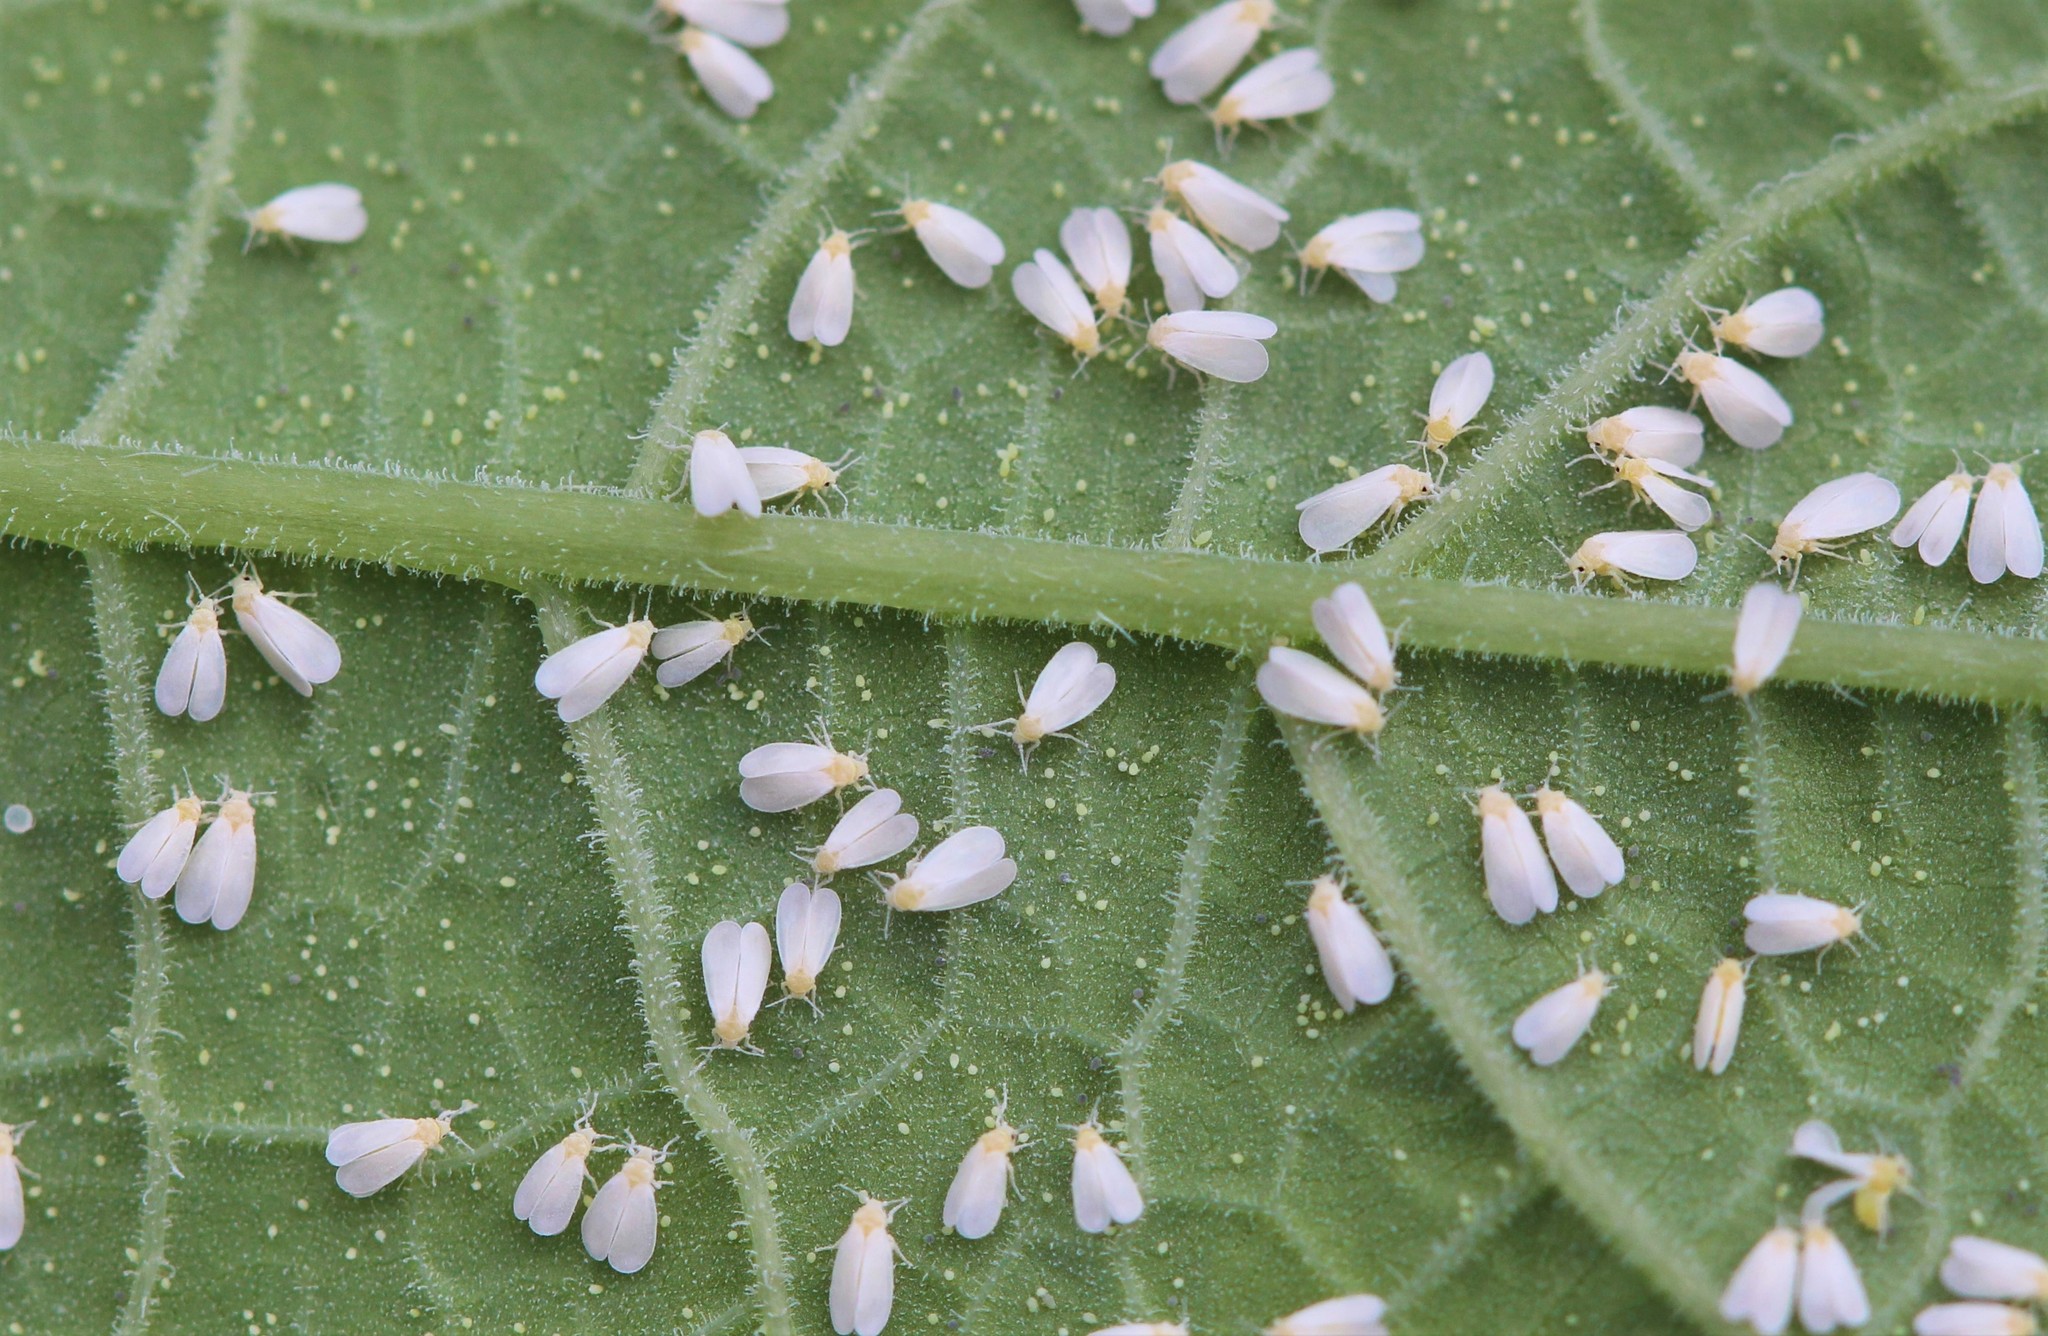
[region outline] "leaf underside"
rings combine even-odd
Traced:
[[[1899,1201],[1888,1243],[1843,1224],[1886,1330],[1927,1300],[1946,1238],[1967,1228],[2038,1248],[2043,877],[2042,732],[2034,711],[1784,685],[1738,705],[1701,678],[1572,665],[1526,627],[1532,660],[1414,652],[1380,756],[1272,723],[1227,650],[1091,632],[1120,675],[1110,704],[1022,772],[1006,740],[963,730],[1014,713],[1017,688],[1073,630],[948,616],[1001,572],[934,569],[845,607],[827,554],[727,676],[660,693],[647,676],[566,731],[530,688],[545,648],[651,598],[658,622],[730,597],[562,585],[569,559],[473,582],[329,562],[265,567],[341,639],[345,673],[305,702],[231,636],[229,708],[206,726],[157,716],[146,691],[187,582],[224,580],[221,532],[176,551],[177,514],[123,493],[88,528],[160,540],[136,552],[21,522],[51,497],[9,493],[0,518],[22,542],[0,553],[0,800],[34,810],[32,833],[0,836],[0,1121],[28,1122],[29,1232],[0,1262],[0,1321],[11,1331],[826,1331],[826,1278],[857,1189],[906,1198],[895,1328],[1061,1333],[1186,1313],[1199,1330],[1246,1330],[1331,1293],[1378,1291],[1401,1331],[1693,1330],[1748,1243],[1822,1179],[1782,1153],[1806,1116],[1911,1156],[1922,1201]],[[1293,500],[1407,453],[1436,366],[1483,345],[1500,371],[1492,407],[1450,451],[1457,486],[1357,565],[1413,589],[1553,588],[1555,541],[1649,523],[1581,464],[1570,423],[1635,402],[1682,403],[1650,361],[1676,349],[1675,315],[1798,280],[1828,302],[1830,343],[1768,372],[1799,416],[1773,451],[1709,445],[1719,513],[1694,579],[1649,597],[1717,619],[1769,565],[1750,542],[1817,481],[1872,467],[1914,496],[1964,459],[2025,455],[2042,418],[2044,10],[2015,0],[1773,1],[1707,9],[1555,1],[1317,4],[1273,40],[1318,45],[1340,86],[1327,113],[1240,141],[1227,168],[1286,201],[1297,241],[1336,214],[1399,204],[1428,220],[1430,255],[1382,308],[1335,278],[1303,296],[1278,251],[1259,256],[1235,304],[1281,323],[1267,380],[1234,388],[1100,360],[1079,376],[1004,291],[953,289],[901,233],[867,239],[853,337],[818,356],[781,332],[796,274],[827,218],[854,228],[910,190],[969,207],[1024,257],[1076,203],[1142,206],[1164,152],[1210,154],[1208,125],[1159,98],[1140,57],[1197,7],[1174,0],[1124,41],[1079,34],[1067,0],[798,0],[791,38],[764,56],[779,92],[749,126],[723,120],[625,0],[546,4],[301,0],[224,7],[0,0],[0,422],[24,460],[126,439],[212,455],[663,492],[679,480],[666,445],[707,424],[860,462],[846,474],[849,564],[869,572],[912,527],[1138,551],[1296,560]],[[738,804],[735,760],[821,721],[937,832],[977,821],[1002,829],[1024,873],[999,901],[951,916],[884,915],[858,876],[819,1018],[798,1004],[762,1013],[759,1058],[710,1055],[696,944],[721,917],[764,919],[837,806],[766,817]],[[674,1149],[654,1263],[624,1278],[510,1217],[517,1178],[595,1100],[599,1128]],[[1485,908],[1469,793],[1546,779],[1584,799],[1631,852],[1627,883],[1520,930]],[[190,928],[113,880],[113,854],[173,784],[260,788],[258,898],[234,933]],[[1921,566],[1872,539],[1802,575],[1813,623],[1933,629],[2025,650],[2040,593]],[[1743,1048],[1725,1077],[1696,1077],[1682,1048],[1707,968],[1738,947],[1741,903],[1771,885],[1868,905],[1869,940],[1825,958],[1756,966]],[[1334,1012],[1298,917],[1304,880],[1339,859],[1404,968],[1393,1002]],[[450,1107],[479,1103],[421,1175],[363,1203],[336,1190],[319,1148],[337,1121]],[[362,186],[373,226],[355,247],[242,247],[233,203],[324,178]],[[941,1233],[938,1207],[960,1156],[1001,1097],[1030,1138],[1001,1228],[978,1243]],[[1146,1186],[1146,1217],[1103,1238],[1073,1228],[1063,1129],[1100,1108]],[[1548,1072],[1510,1048],[1507,1024],[1584,958],[1616,978],[1589,1042]],[[395,513],[297,546],[250,513],[253,548],[396,555],[418,516]],[[1211,593],[1241,628],[1298,624],[1225,576]],[[1948,695],[2034,700],[1957,672]],[[1810,677],[1863,682],[1862,665],[1816,657]],[[1698,669],[1693,652],[1591,657]],[[705,561],[703,589],[754,587]]]

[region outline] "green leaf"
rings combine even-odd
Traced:
[[[897,1324],[1062,1332],[1185,1309],[1200,1329],[1245,1330],[1329,1292],[1377,1289],[1403,1330],[1663,1330],[1701,1320],[1742,1248],[1816,1180],[1780,1151],[1810,1112],[1913,1155],[1926,1203],[1901,1203],[1888,1253],[1848,1230],[1890,1326],[1924,1295],[1946,1235],[1965,1225],[2038,1245],[2024,1148],[2040,1118],[2026,1071],[2043,881],[2034,713],[2048,679],[2033,590],[1908,565],[1879,541],[1809,567],[1801,644],[1757,709],[1703,701],[1773,519],[1818,480],[1874,466],[1917,493],[1966,445],[2013,457],[2039,417],[2041,11],[2000,1],[1841,8],[1792,0],[1700,13],[1564,3],[1317,6],[1274,42],[1314,41],[1340,78],[1337,104],[1300,129],[1245,135],[1228,167],[1292,207],[1299,236],[1341,211],[1403,203],[1429,219],[1431,253],[1388,308],[1259,256],[1240,299],[1283,325],[1267,381],[1232,389],[1103,358],[1078,377],[1001,290],[953,290],[902,234],[869,238],[853,338],[819,355],[780,333],[794,278],[826,217],[854,227],[909,188],[970,206],[1023,258],[1075,203],[1142,205],[1168,145],[1207,153],[1207,125],[1157,97],[1141,61],[1192,3],[1115,42],[1079,35],[1064,0],[801,3],[757,121],[724,121],[624,4],[305,0],[190,8],[0,0],[0,422],[8,636],[0,646],[0,771],[39,824],[0,846],[12,931],[0,936],[0,1118],[31,1119],[31,1232],[0,1264],[8,1319],[21,1329],[816,1330],[848,1185],[908,1197]],[[1027,872],[990,907],[887,928],[857,881],[824,1018],[783,1007],[759,1023],[766,1059],[701,1062],[695,943],[720,916],[762,917],[831,812],[763,818],[735,802],[736,757],[822,719],[937,829],[975,819],[1004,829]],[[1694,306],[1776,286],[1785,272],[1823,293],[1837,344],[1770,372],[1801,418],[1770,453],[1712,447],[1722,509],[1698,579],[1639,602],[1562,592],[1544,542],[1629,523],[1614,492],[1584,497],[1571,424],[1645,398]],[[1357,570],[1415,653],[1381,759],[1289,736],[1313,812],[1233,653],[1306,632],[1306,601]],[[146,690],[187,576],[220,580],[228,554],[257,554],[342,637],[347,671],[305,703],[234,643],[230,708],[204,727],[155,715]],[[1629,834],[1636,880],[1539,928],[1503,929],[1478,895],[1470,786],[1535,783],[1548,763]],[[676,1145],[655,1264],[621,1278],[509,1218],[511,1186],[593,1097],[601,1126]],[[721,593],[770,597],[736,678],[663,694],[641,683],[565,735],[529,687],[544,649],[649,599],[662,620]],[[1292,500],[1405,453],[1436,366],[1478,344],[1501,368],[1484,428],[1452,447],[1455,487],[1359,563],[1299,563]],[[257,908],[231,935],[192,929],[113,882],[112,853],[174,781],[265,787]],[[1749,1037],[1729,1076],[1697,1079],[1678,1055],[1694,995],[1747,895],[1777,881],[1874,904],[1864,953],[1758,970]],[[723,420],[755,440],[856,455],[843,516],[704,523],[663,497],[689,430]],[[1317,812],[1413,981],[1386,1007],[1333,1016],[1294,909],[1327,854]],[[1028,774],[966,726],[992,719],[1076,626],[1119,667],[1118,696]],[[318,1151],[335,1121],[452,1106],[481,1103],[426,1175],[363,1204],[339,1194]],[[976,1245],[937,1232],[950,1171],[1003,1089],[1033,1139],[1003,1228]],[[1101,1102],[1153,1200],[1143,1223],[1098,1240],[1071,1227],[1059,1130]],[[1536,1074],[1504,1042],[1508,1020],[1584,951],[1618,974],[1597,1048]],[[356,247],[241,250],[234,200],[330,177],[365,189],[373,230]]]

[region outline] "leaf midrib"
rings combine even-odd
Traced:
[[[1064,623],[1256,651],[1278,637],[1310,638],[1309,603],[1345,579],[1360,578],[1406,646],[1457,653],[1621,666],[1721,679],[1729,661],[1735,614],[1727,609],[1662,599],[1634,599],[1372,572],[1377,561],[1312,563],[1079,543],[796,515],[705,520],[685,506],[618,495],[328,467],[0,438],[0,533],[76,547],[104,544],[201,548],[346,561],[484,580],[523,591],[551,581],[726,592],[796,600],[884,606],[940,617]],[[2008,705],[2048,705],[2048,640],[1987,630],[1812,616],[1807,618],[1779,679]]]

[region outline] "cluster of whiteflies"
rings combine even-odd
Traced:
[[[1248,266],[1231,252],[1254,253],[1275,245],[1290,214],[1277,203],[1205,163],[1178,159],[1153,178],[1166,197],[1145,210],[1143,221],[1166,312],[1147,324],[1146,343],[1187,369],[1239,383],[1260,379],[1270,363],[1263,343],[1278,331],[1274,321],[1245,312],[1203,309],[1237,290]],[[1044,247],[1012,272],[1012,292],[1024,307],[1086,362],[1104,350],[1107,325],[1130,318],[1133,248],[1127,223],[1108,206],[1073,209],[1059,230],[1062,256]],[[1382,209],[1340,219],[1321,230],[1298,255],[1305,271],[1338,269],[1377,301],[1392,301],[1397,289],[1395,275],[1419,264],[1425,248],[1418,216],[1403,209]],[[850,332],[856,289],[853,259],[859,236],[836,228],[820,242],[800,278],[787,315],[791,338],[836,347]],[[949,279],[966,289],[985,287],[1008,253],[999,235],[961,208],[912,197],[893,210]]]
[[[1797,1230],[1781,1223],[1773,1226],[1747,1253],[1725,1287],[1718,1309],[1725,1320],[1747,1324],[1761,1336],[1777,1336],[1788,1328],[1795,1312],[1803,1329],[1816,1334],[1863,1326],[1870,1319],[1870,1307],[1862,1278],[1846,1246],[1826,1221],[1829,1210],[1844,1199],[1852,1199],[1855,1219],[1881,1237],[1888,1232],[1891,1197],[1900,1192],[1912,1194],[1912,1168],[1904,1157],[1886,1152],[1854,1153],[1845,1151],[1835,1131],[1824,1121],[1812,1120],[1797,1128],[1789,1154],[1825,1165],[1845,1176],[1814,1189],[1803,1203]],[[1968,1336],[1984,1336],[2006,1328],[1967,1328]]]
[[[1434,498],[1438,493],[1434,474],[1396,462],[1321,491],[1299,503],[1298,532],[1305,543],[1318,555],[1344,548],[1381,520],[1392,521],[1411,503]],[[1441,370],[1433,387],[1422,434],[1416,443],[1423,448],[1425,461],[1443,461],[1449,443],[1465,431],[1487,403],[1495,381],[1491,359],[1481,351],[1457,357]]]
[[[810,866],[811,882],[787,885],[777,904],[775,946],[783,967],[785,995],[817,1005],[816,986],[836,944],[843,905],[827,884],[837,873],[868,868],[894,858],[915,843],[922,827],[894,788],[872,787],[867,756],[841,751],[822,732],[807,742],[773,742],[751,749],[738,762],[740,798],[752,809],[773,814],[793,811],[858,785],[871,790],[843,813],[821,845],[797,852]],[[902,874],[875,874],[887,910],[911,913],[942,912],[982,903],[1006,891],[1018,873],[998,830],[976,824],[957,830],[907,863]],[[770,967],[768,934],[760,924],[718,923],[703,940],[702,960],[716,1047],[757,1052],[748,1039],[762,1003]],[[1036,747],[1086,718],[1105,702],[1115,687],[1116,673],[1087,643],[1073,642],[1056,653],[1040,671],[1017,717],[981,727],[992,730],[1006,725],[1025,762]]]
[[[1198,374],[1241,383],[1260,379],[1270,364],[1264,343],[1278,332],[1274,322],[1258,314],[1204,308],[1236,291],[1249,264],[1236,258],[1272,247],[1290,216],[1282,206],[1206,164],[1184,159],[1169,163],[1154,180],[1165,197],[1144,211],[1143,221],[1166,312],[1146,323],[1146,345]],[[1129,320],[1133,250],[1126,222],[1110,207],[1086,207],[1073,210],[1058,234],[1067,258],[1042,247],[1012,272],[1012,292],[1027,310],[1085,361],[1104,351],[1107,324]],[[1269,0],[1230,0],[1193,20],[1163,43],[1150,64],[1171,102],[1200,103],[1220,88],[1278,17]],[[1405,209],[1379,209],[1339,219],[1317,233],[1298,255],[1304,274],[1338,269],[1377,302],[1394,300],[1398,275],[1420,262],[1424,249],[1420,218]],[[1229,84],[1208,114],[1221,139],[1233,138],[1241,127],[1306,115],[1328,104],[1335,85],[1314,48],[1300,48],[1276,54]],[[799,281],[786,322],[791,338],[831,347],[843,342],[850,328],[855,294],[853,255],[858,236],[836,228],[821,241]],[[963,288],[983,288],[1007,255],[996,232],[962,209],[912,197],[894,211],[944,273]],[[1085,26],[1110,36],[1122,35],[1155,9],[1150,0],[1077,0]]]
[[[1148,68],[1170,102],[1194,106],[1211,97],[1250,54],[1262,35],[1274,27],[1280,16],[1272,0],[1228,0],[1192,19],[1168,37],[1150,58]],[[1221,141],[1231,142],[1242,128],[1307,115],[1329,104],[1335,86],[1314,49],[1299,48],[1277,53],[1230,83],[1207,113]],[[1155,0],[1075,0],[1086,27],[1107,36],[1120,36],[1156,11]]]
[[[1361,586],[1352,581],[1313,603],[1310,611],[1319,636],[1343,666],[1344,671],[1305,651],[1281,645],[1271,647],[1256,676],[1256,686],[1268,706],[1282,715],[1315,723],[1371,741],[1383,730],[1387,715],[1381,699],[1399,684],[1392,642],[1380,617]]]
[[[1889,1232],[1891,1200],[1897,1195],[1914,1196],[1912,1166],[1904,1156],[1889,1151],[1849,1152],[1829,1123],[1812,1119],[1796,1129],[1789,1154],[1824,1165],[1843,1176],[1812,1190],[1802,1205],[1797,1228],[1777,1223],[1745,1254],[1722,1292],[1718,1311],[1729,1322],[1746,1324],[1760,1336],[1781,1336],[1796,1318],[1805,1331],[1818,1334],[1868,1324],[1872,1313],[1862,1277],[1847,1247],[1826,1221],[1830,1210],[1846,1198],[1861,1226],[1882,1238]],[[1942,1284],[1962,1301],[1933,1304],[1915,1315],[1914,1336],[2033,1336],[2040,1328],[2031,1306],[2048,1300],[2048,1263],[2033,1252],[1986,1238],[1965,1235],[1953,1238],[1939,1272]]]
[[[232,929],[244,918],[252,900],[257,859],[254,795],[231,786],[211,805],[189,792],[145,822],[125,844],[115,863],[120,880],[137,885],[148,898],[158,899],[175,888],[174,904],[179,917],[189,924],[208,922],[221,931]],[[205,817],[208,805],[215,809],[210,821]]]
[[[711,429],[695,433],[689,446],[689,484],[695,509],[709,518],[734,511],[755,518],[763,513],[764,503],[786,499],[794,502],[836,491],[841,473],[851,462],[850,456],[830,465],[816,457],[787,447],[737,446],[723,430]]]
[[[546,658],[537,669],[533,683],[542,696],[557,702],[557,712],[564,722],[576,722],[594,711],[618,691],[651,651],[657,661],[656,679],[665,689],[684,685],[727,660],[738,646],[759,634],[747,614],[742,612],[723,618],[706,618],[657,629],[649,619],[636,619],[583,637]]]
[[[1625,853],[1593,813],[1575,798],[1543,784],[1531,795],[1538,823],[1506,789],[1494,783],[1475,794],[1481,864],[1489,902],[1503,921],[1519,927],[1557,909],[1559,878],[1580,898],[1595,898],[1626,877]],[[1261,697],[1278,714],[1374,741],[1388,718],[1383,698],[1400,684],[1391,637],[1362,586],[1349,581],[1311,604],[1311,618],[1320,639],[1343,667],[1291,646],[1273,645],[1255,677]],[[1331,991],[1344,1011],[1388,997],[1395,976],[1385,948],[1334,877],[1315,881],[1305,917]],[[1861,911],[1811,896],[1773,891],[1754,896],[1745,907],[1747,946],[1760,956],[1825,951],[1862,933]],[[1763,582],[1748,591],[1736,623],[1729,692],[1745,699],[1772,678],[1789,653],[1803,611],[1799,596]],[[1612,982],[1604,971],[1582,968],[1575,978],[1537,998],[1515,1020],[1511,1037],[1541,1067],[1561,1061],[1588,1031]],[[1695,1023],[1694,1066],[1720,1075],[1732,1061],[1744,1010],[1748,965],[1731,957],[1710,970]]]
[[[1698,565],[1698,549],[1690,535],[1713,519],[1712,479],[1693,470],[1705,450],[1704,425],[1691,412],[1643,404],[1602,418],[1587,427],[1588,459],[1608,464],[1614,477],[1593,492],[1626,485],[1633,504],[1646,504],[1662,514],[1675,529],[1605,531],[1588,536],[1565,561],[1578,587],[1602,577],[1625,589],[1635,579],[1674,581],[1689,577]],[[1791,407],[1763,376],[1720,351],[1724,346],[1773,357],[1801,357],[1817,346],[1824,332],[1824,311],[1817,297],[1805,288],[1788,286],[1716,317],[1711,326],[1715,352],[1687,346],[1669,372],[1689,385],[1717,425],[1739,445],[1754,450],[1773,446],[1793,420]],[[1770,554],[1781,570],[1814,553],[1836,554],[1831,544],[1884,524],[1897,511],[1897,488],[1873,474],[1858,474],[1823,485],[1794,507],[1781,524]]]
[[[2034,1336],[2040,1329],[2033,1307],[2048,1303],[2048,1260],[2029,1250],[1979,1236],[1964,1235],[1952,1238],[1940,1270],[1941,1283],[1962,1301],[1930,1305],[1914,1317],[1914,1336]]]
[[[1697,566],[1697,549],[1687,535],[1710,522],[1714,511],[1707,496],[1687,488],[1712,488],[1711,479],[1691,471],[1704,450],[1704,428],[1691,414],[1659,406],[1641,406],[1597,420],[1586,430],[1593,457],[1609,464],[1616,475],[1606,486],[1628,485],[1635,500],[1659,510],[1681,532],[1631,531],[1593,534],[1567,561],[1579,585],[1601,576],[1624,586],[1630,579],[1683,580]],[[1717,351],[1689,348],[1679,356],[1671,372],[1692,387],[1716,423],[1737,444],[1756,451],[1775,445],[1794,418],[1788,402],[1762,375],[1719,351],[1722,345],[1772,357],[1800,357],[1817,346],[1825,330],[1820,299],[1804,288],[1788,286],[1721,315],[1710,325]],[[1992,583],[2007,573],[2035,579],[2043,569],[2043,541],[2039,519],[2013,462],[1989,464],[1971,516],[1972,490],[1979,480],[1961,468],[1934,486],[1907,512],[1890,536],[1896,547],[1916,547],[1926,563],[1938,567],[1950,557],[1970,519],[1969,570],[1978,583]],[[1791,569],[1794,582],[1807,555],[1839,556],[1839,544],[1889,523],[1900,511],[1901,495],[1891,480],[1861,471],[1817,486],[1786,514],[1766,551],[1781,571]]]
[[[670,45],[685,58],[706,93],[723,112],[736,119],[747,120],[774,94],[773,79],[745,48],[765,48],[780,42],[789,28],[787,0],[656,0],[653,13],[658,20],[679,20],[683,26],[672,32],[663,33],[656,39]]]
[[[153,698],[165,715],[203,722],[216,718],[225,703],[227,664],[221,625],[222,593],[227,595],[239,628],[278,676],[302,696],[310,697],[314,686],[331,681],[339,672],[342,658],[334,637],[287,601],[300,595],[275,593],[267,589],[252,567],[234,575],[227,589],[204,595],[193,580],[189,614],[166,652],[156,679]]]
[[[1961,467],[1928,490],[1906,513],[1890,536],[1898,548],[1913,547],[1929,566],[1942,566],[1955,549],[1969,520],[1967,567],[1973,580],[1981,584],[1992,584],[2008,572],[2025,580],[2039,577],[2044,567],[2044,545],[2040,520],[2014,462],[1990,463],[1972,509],[1973,486],[1980,480]]]
[[[154,686],[154,701],[164,714],[206,723],[219,715],[225,703],[227,662],[221,622],[222,593],[227,595],[239,628],[278,676],[304,697],[339,674],[342,659],[334,637],[286,601],[298,595],[271,593],[252,568],[234,576],[227,590],[203,595],[194,581],[189,613],[164,656]],[[254,793],[224,783],[221,797],[210,804],[189,791],[144,822],[126,842],[116,861],[117,876],[155,900],[175,890],[175,910],[187,924],[209,923],[225,932],[244,918],[252,899],[257,858]]]
[[[592,1155],[624,1150],[628,1158],[597,1190],[584,1213],[581,1234],[588,1255],[622,1273],[637,1273],[651,1261],[658,1239],[657,1170],[668,1153],[628,1138],[616,1142],[593,1129],[594,1108],[532,1164],[514,1193],[513,1214],[544,1238],[564,1233],[582,1202]],[[865,1193],[838,1245],[828,1296],[832,1324],[842,1336],[877,1336],[887,1324],[893,1307],[895,1262],[902,1256],[889,1227],[907,1199],[883,1200]],[[452,1120],[475,1107],[468,1103],[429,1118],[384,1118],[342,1124],[331,1131],[325,1152],[339,1187],[356,1197],[369,1197],[396,1181],[450,1137]],[[996,1230],[1014,1181],[1013,1151],[1024,1139],[997,1104],[988,1130],[976,1138],[963,1158],[942,1207],[942,1223],[966,1239],[981,1239]],[[1093,1119],[1074,1129],[1071,1189],[1075,1224],[1091,1234],[1133,1222],[1143,1216],[1143,1196],[1123,1159]],[[715,1009],[719,1003],[711,956],[733,939],[734,959],[744,952],[737,939],[758,938],[758,988],[767,980],[766,937],[757,924],[744,934],[736,923],[716,927],[706,943],[706,971]],[[0,1247],[19,1237],[20,1203],[17,1177],[11,1218],[6,1188],[15,1130],[0,1124]],[[723,1018],[719,1030],[722,1047],[744,1043],[743,1024],[729,1045]],[[1275,1329],[1308,1333],[1314,1326]]]

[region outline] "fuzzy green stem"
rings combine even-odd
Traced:
[[[0,439],[0,533],[74,547],[98,543],[204,549],[363,562],[528,588],[546,579],[891,607],[946,618],[1010,620],[1110,627],[1245,650],[1310,634],[1309,602],[1360,571],[1358,563],[1313,564],[1115,547],[793,516],[705,520],[679,505],[621,495],[417,477],[308,465]],[[1364,583],[1405,644],[1424,649],[1632,667],[1720,678],[1731,655],[1732,611],[1653,600],[1424,578],[1365,576]],[[2006,705],[2048,705],[2048,642],[1970,631],[1877,622],[1833,622],[1811,617],[1804,626],[1779,678]]]

